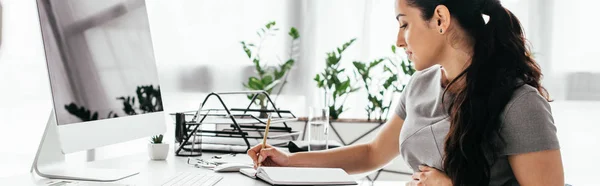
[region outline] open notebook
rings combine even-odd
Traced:
[[[240,169],[240,172],[245,175],[253,178],[257,177],[273,185],[356,185],[357,183],[354,179],[343,170],[338,168],[315,168],[293,167],[261,167],[257,170],[251,169]]]

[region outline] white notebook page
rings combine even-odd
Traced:
[[[354,178],[347,174],[344,170],[337,168],[321,168],[287,167],[261,167],[258,171],[257,176],[262,179],[273,184],[292,184],[296,185],[309,184],[356,184]]]

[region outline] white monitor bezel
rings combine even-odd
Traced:
[[[58,125],[59,137],[63,153],[71,153],[124,142],[159,134],[164,134],[166,127],[164,111],[138,115],[107,119],[85,122],[62,125]]]

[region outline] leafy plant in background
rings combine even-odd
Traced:
[[[405,60],[399,56],[398,57],[397,50],[397,49],[395,45],[391,45],[391,49],[393,53],[393,56],[386,59],[391,63],[392,67],[386,66],[388,67],[384,67],[385,71],[396,74],[395,72],[397,72],[401,70],[405,75],[412,76],[416,70],[414,68],[413,62],[408,59]],[[394,91],[399,92],[403,92],[406,86],[406,83],[402,83],[400,88],[395,85],[394,86]],[[396,77],[392,79],[388,79],[388,81],[397,81],[398,77],[396,75]],[[397,65],[399,64],[400,66]]]
[[[162,98],[159,85],[156,90],[152,84],[147,86],[138,86],[136,90],[137,100],[139,105],[136,106],[136,97],[129,96],[125,97],[118,97],[117,100],[121,100],[123,103],[123,111],[128,115],[136,115],[139,113],[149,113],[154,112],[163,111]],[[65,109],[71,114],[83,121],[91,121],[98,120],[98,112],[93,112],[83,106],[79,106],[74,103],[69,103],[71,104],[65,105]],[[114,118],[119,117],[117,114],[110,111],[106,118]]]
[[[330,116],[333,119],[338,119],[341,113],[345,111],[343,105],[346,100],[349,93],[355,92],[360,89],[351,85],[351,80],[348,75],[345,74],[345,69],[340,67],[340,61],[341,61],[343,52],[357,40],[355,38],[343,44],[341,48],[339,46],[336,51],[329,52],[327,53],[326,64],[324,71],[317,75],[314,79],[317,83],[318,87],[324,90],[325,96],[325,105],[328,107]],[[340,101],[341,97],[343,99]]]
[[[368,94],[367,98],[369,102],[365,109],[367,112],[367,116],[370,121],[371,115],[378,109],[382,112],[385,108],[383,105],[383,96],[385,93],[378,85],[382,84],[376,84],[374,77],[371,75],[372,69],[379,66],[385,59],[376,59],[368,64],[358,61],[352,62],[358,75],[362,81],[363,85],[366,90]],[[375,94],[374,95],[373,91],[380,91]],[[381,114],[378,118],[381,119]]]
[[[400,80],[399,75],[400,70],[402,70],[403,75],[412,75],[415,71],[411,61],[400,58],[396,52],[396,47],[392,46],[392,51],[394,55],[392,57],[377,59],[367,64],[357,61],[353,62],[356,76],[359,76],[362,81],[363,85],[367,91],[368,104],[365,109],[369,120],[374,116],[380,121],[389,115],[391,104],[394,98],[394,93],[399,92],[403,92],[406,85],[398,81]],[[379,68],[382,64],[384,68]]]
[[[263,42],[270,36],[274,36],[275,32],[279,30],[276,26],[276,22],[274,21],[268,23],[256,33],[260,38],[258,43],[256,44],[249,42],[241,41],[243,49],[249,59],[254,63],[255,71],[258,76],[254,76],[249,78],[247,83],[242,84],[249,90],[261,90],[271,94],[276,85],[281,84],[279,94],[287,82],[287,77],[288,73],[292,68],[296,61],[294,58],[297,51],[298,40],[300,36],[298,30],[293,26],[287,34],[292,38],[288,60],[278,65],[278,66],[269,68],[268,66],[261,64],[261,59],[260,52]],[[254,103],[260,106],[262,109],[266,109],[267,105],[266,98],[264,95],[259,94],[257,99]],[[250,94],[247,98],[251,99],[255,96]],[[266,113],[261,113],[261,117],[264,117]]]

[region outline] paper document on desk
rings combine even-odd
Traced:
[[[257,179],[256,178],[256,173],[257,171],[255,169],[251,168],[246,168],[244,169],[240,169],[240,173],[241,173],[249,177]]]
[[[247,176],[255,178],[253,174],[255,172],[257,177],[273,185],[356,185],[357,183],[354,179],[343,170],[339,168],[316,168],[294,167],[261,167],[257,170],[251,169],[241,169],[240,172]]]

